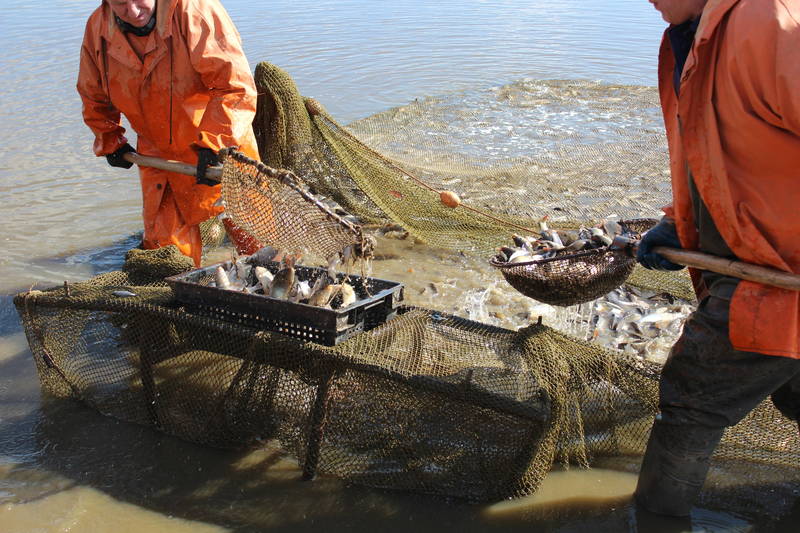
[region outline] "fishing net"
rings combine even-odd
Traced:
[[[480,502],[532,494],[553,466],[595,466],[636,472],[657,407],[658,364],[586,343],[536,322],[515,332],[425,308],[403,307],[398,317],[337,345],[329,347],[198,313],[177,300],[160,275],[181,268],[166,258],[131,257],[125,269],[49,290],[20,293],[15,299],[44,389],[55,396],[78,399],[108,415],[150,426],[195,443],[239,449],[276,441],[296,458],[307,479],[321,472],[366,486],[407,490]],[[796,427],[767,402],[736,427],[730,429],[717,452],[705,496],[707,504],[726,506],[736,498],[768,516],[779,516],[800,479],[800,444]],[[757,478],[773,484],[768,492],[751,482]],[[147,275],[148,261],[157,275]]]
[[[222,196],[225,202],[226,214],[232,218],[235,224],[260,241],[280,249],[296,252],[300,251],[328,258],[337,255],[349,246],[356,248],[360,256],[369,256],[371,245],[358,224],[346,220],[329,206],[322,203],[308,191],[304,183],[290,171],[273,169],[231,148],[225,148],[218,153],[223,164],[222,177]]]
[[[659,364],[584,341],[535,321],[514,331],[423,307],[399,307],[394,318],[330,347],[227,319],[224,313],[204,313],[178,300],[163,278],[190,268],[171,251],[132,251],[123,270],[54,289],[21,293],[15,299],[44,389],[55,396],[78,399],[108,415],[150,426],[193,442],[228,448],[251,447],[273,440],[296,457],[307,479],[321,472],[372,487],[398,489],[486,502],[531,494],[554,467],[604,467],[636,472],[657,409]],[[487,259],[514,233],[530,233],[545,216],[553,227],[576,227],[608,217],[655,217],[669,196],[666,159],[654,91],[647,88],[602,86],[588,82],[532,82],[419,101],[341,128],[316,101],[302,98],[287,73],[263,62],[255,69],[260,101],[254,126],[264,166],[226,151],[223,198],[234,221],[264,243],[292,249],[303,246],[324,256],[365,240],[357,225],[325,200],[330,199],[365,225],[391,223],[434,250],[448,250],[467,261],[474,255]],[[746,503],[751,512],[773,519],[788,510],[800,479],[800,445],[797,427],[766,402],[728,432],[715,455],[703,503],[728,508],[735,502]],[[686,276],[634,271],[631,280],[675,295],[691,293]],[[451,208],[441,202],[442,191],[456,192],[462,202]],[[463,103],[472,100],[482,112],[465,112]]]
[[[610,218],[660,217],[660,207],[671,201],[666,150],[656,92],[649,88],[600,85],[588,82],[524,82],[481,92],[426,99],[361,120],[346,128],[337,123],[316,100],[302,97],[290,75],[278,67],[262,61],[254,70],[259,97],[254,127],[263,163],[278,168],[288,168],[299,174],[315,193],[335,199],[344,209],[366,223],[395,223],[428,245],[489,257],[515,233],[537,234],[538,221],[547,218],[551,227],[573,228]],[[637,267],[633,281],[645,288],[668,291],[692,299],[692,290],[687,273],[652,272]],[[577,289],[595,293],[608,289],[608,280],[596,275],[594,284],[579,280],[580,272],[569,277]],[[442,203],[440,194],[445,190],[457,193],[462,202],[455,209]],[[563,275],[555,281],[563,285]]]

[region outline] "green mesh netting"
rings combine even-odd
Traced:
[[[658,215],[659,207],[669,202],[669,186],[663,187],[667,165],[663,136],[648,126],[628,125],[632,118],[619,119],[626,109],[638,105],[654,113],[658,106],[654,91],[641,88],[599,88],[594,85],[545,86],[543,91],[524,91],[514,86],[501,88],[492,98],[506,103],[521,100],[506,113],[534,107],[556,106],[563,116],[585,111],[589,124],[580,138],[565,125],[563,133],[528,142],[541,151],[524,156],[476,159],[468,153],[481,150],[471,143],[481,143],[480,131],[458,143],[448,139],[465,136],[460,132],[490,127],[486,120],[493,117],[501,124],[504,118],[470,114],[452,101],[413,104],[359,121],[349,129],[340,126],[315,99],[303,99],[290,75],[276,66],[262,61],[254,70],[259,97],[254,127],[262,161],[269,166],[290,169],[302,177],[316,193],[334,198],[344,209],[368,223],[394,222],[429,245],[491,256],[499,245],[510,243],[511,233],[532,233],[544,216],[549,218],[551,227],[571,228],[593,223],[612,215],[627,218]],[[637,268],[630,282],[642,287],[672,293],[681,298],[693,299],[691,285],[687,273],[655,272]],[[437,190],[453,190],[464,200],[455,210],[442,204]],[[616,121],[625,124],[620,133],[604,134]],[[375,140],[376,147],[361,141],[360,137]]]
[[[204,317],[175,299],[162,277],[185,267],[175,262],[174,250],[152,254],[131,253],[123,270],[45,291],[30,291],[15,298],[44,388],[56,396],[76,398],[109,415],[154,427],[191,441],[220,447],[247,447],[275,439],[298,460],[307,478],[322,472],[368,486],[407,490],[482,501],[532,494],[555,465],[598,466],[636,472],[657,405],[658,364],[605,349],[536,323],[514,331],[419,307],[404,307],[400,316],[331,348],[247,326],[234,315]],[[653,216],[669,194],[662,184],[666,168],[658,128],[618,119],[628,106],[654,106],[652,89],[603,87],[587,82],[529,82],[490,90],[499,107],[482,116],[471,115],[446,97],[417,102],[341,128],[316,102],[302,98],[286,72],[263,62],[256,69],[260,105],[254,126],[264,162],[271,167],[287,168],[303,178],[317,194],[329,196],[364,222],[395,222],[430,246],[488,256],[522,226],[531,226],[546,215],[554,226],[569,227],[615,214],[623,218]],[[703,498],[706,505],[743,506],[766,517],[784,512],[800,479],[800,439],[797,428],[766,402],[727,433],[716,453]],[[508,102],[516,115],[531,109],[562,109],[600,124],[588,141],[570,133],[570,118],[559,128],[559,112],[547,113],[535,131],[542,153],[504,155],[473,141],[508,123]],[[651,288],[690,297],[686,275],[657,275],[636,269],[631,280]],[[443,207],[435,190],[455,190],[465,203],[455,209]],[[610,136],[608,123],[625,125]]]
[[[159,429],[194,442],[223,447],[249,447],[273,439],[297,458],[307,479],[321,472],[369,486],[417,491],[483,502],[533,493],[554,465],[615,468],[635,472],[656,410],[658,365],[583,342],[538,323],[514,332],[427,309],[408,307],[396,318],[332,348],[257,329],[232,321],[197,315],[174,299],[171,290],[155,275],[148,281],[123,270],[51,290],[22,293],[15,298],[44,388],[56,396],[77,398],[106,414]],[[781,481],[786,491],[800,479],[800,445],[796,428],[767,402],[727,434],[715,457],[709,487],[720,487],[725,498],[749,499],[773,513],[778,503],[747,484],[754,476]],[[705,496],[713,504],[713,491]]]

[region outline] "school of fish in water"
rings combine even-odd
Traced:
[[[677,340],[682,332],[684,322],[695,307],[691,302],[674,298],[666,294],[649,291],[630,286],[623,286],[592,302],[587,323],[588,339],[601,345],[654,361],[663,362],[672,346]]]

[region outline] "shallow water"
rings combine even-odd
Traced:
[[[0,242],[0,531],[290,531],[457,530],[650,531],[628,504],[635,482],[631,476],[600,471],[553,473],[538,494],[524,500],[480,506],[348,486],[333,478],[304,483],[294,462],[276,449],[234,453],[196,446],[144,428],[109,419],[73,402],[49,402],[41,396],[33,363],[9,296],[34,284],[49,285],[84,278],[119,267],[123,252],[136,245],[141,223],[136,173],[111,168],[91,154],[91,135],[80,119],[80,102],[74,89],[82,27],[97,0],[60,1],[48,5],[6,0],[0,42],[6,52],[0,59],[0,142],[5,156],[0,166],[0,184],[8,227]],[[653,93],[656,53],[663,23],[645,0],[500,0],[485,2],[396,0],[392,2],[305,0],[266,2],[224,1],[241,34],[251,66],[265,59],[292,73],[302,93],[319,99],[342,124],[430,98],[453,102],[462,115],[474,115],[476,105],[494,128],[509,118],[506,107],[484,108],[486,91],[526,91],[529,97],[543,98],[536,91],[558,79],[601,87],[620,84],[637,87],[628,92]],[[443,309],[486,322],[510,326],[540,315],[565,327],[570,320],[511,291],[484,265],[448,253],[414,252],[403,240],[384,245],[399,257],[376,265],[376,274],[407,282],[409,302]],[[518,136],[497,132],[498,142],[475,145],[469,136],[486,134],[467,120],[463,137],[450,137],[446,148],[474,161],[524,156],[532,143],[551,142],[555,150],[577,122],[557,113],[530,121],[537,134],[547,125],[558,134],[529,139],[518,115],[512,125]],[[697,531],[745,531],[753,528],[742,510],[719,513],[701,510],[692,518]],[[650,106],[605,117],[607,129],[657,131],[660,122]],[[787,518],[788,531],[800,522]]]

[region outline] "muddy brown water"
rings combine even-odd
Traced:
[[[141,225],[136,174],[112,169],[90,154],[91,137],[80,119],[80,103],[74,90],[78,52],[85,19],[98,2],[86,0],[40,4],[11,0],[4,3],[0,81],[0,140],[4,155],[0,173],[6,224],[0,260],[0,532],[323,531],[682,531],[688,524],[642,517],[629,503],[636,477],[609,470],[553,472],[533,497],[476,506],[413,494],[366,489],[326,477],[303,483],[295,461],[274,446],[237,453],[193,445],[142,427],[107,418],[75,402],[54,402],[43,394],[10,296],[33,285],[47,286],[119,268],[124,251],[136,245]],[[268,59],[292,73],[304,95],[316,97],[344,124],[426,97],[468,91],[462,107],[470,112],[481,105],[480,91],[526,80],[589,80],[654,89],[656,52],[663,23],[645,0],[504,1],[481,2],[399,0],[392,2],[304,0],[261,3],[230,0],[224,2],[241,33],[250,63]],[[554,310],[511,291],[482,258],[427,248],[409,241],[383,240],[380,251],[390,258],[375,262],[374,275],[407,283],[407,302],[443,310],[512,329],[541,316],[552,326],[569,329],[580,309]],[[689,526],[701,531],[756,531],[761,524],[743,509],[696,510]],[[526,152],[526,138],[489,129],[490,142],[474,150],[476,159]],[[640,117],[653,111],[632,109],[627,117],[641,128]],[[800,521],[789,515],[779,525],[795,532]],[[569,116],[559,115],[559,127],[571,128]]]

